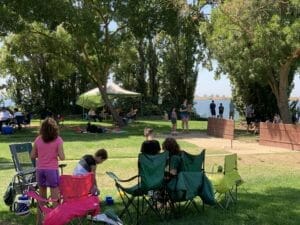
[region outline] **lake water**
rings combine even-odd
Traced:
[[[195,108],[198,115],[203,118],[207,118],[211,115],[210,112],[210,107],[211,100],[195,100],[194,103],[194,108]],[[216,105],[216,113],[218,116],[218,107],[220,103],[222,103],[224,107],[224,109],[223,118],[228,119],[229,117],[229,108],[230,100],[228,99],[224,99],[226,100],[214,100],[214,101]],[[235,109],[235,113],[234,118],[235,120],[239,119],[239,114]]]
[[[209,106],[211,102],[211,100],[195,100],[194,103],[194,108],[195,108],[198,115],[203,118],[207,118],[211,115]],[[222,103],[224,107],[224,109],[223,118],[228,119],[229,117],[229,108],[230,100],[228,99],[224,99],[226,100],[214,100],[214,101],[216,105],[216,113],[218,116],[218,107],[220,103]],[[234,119],[237,120],[239,119],[239,114],[235,109]],[[297,104],[297,108],[298,106],[300,109],[300,100]]]

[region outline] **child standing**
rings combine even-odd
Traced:
[[[47,196],[47,188],[50,188],[51,197],[54,199],[59,199],[59,188],[58,190],[59,183],[58,158],[63,161],[65,158],[63,147],[63,142],[62,138],[58,134],[58,127],[56,121],[52,118],[48,117],[42,122],[39,134],[39,136],[35,139],[31,155],[33,159],[37,158],[36,175],[41,197],[46,198]]]
[[[173,108],[171,114],[171,121],[172,125],[171,134],[174,135],[176,134],[177,124],[177,117],[176,108]]]

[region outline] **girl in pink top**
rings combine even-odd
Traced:
[[[40,195],[45,198],[47,197],[47,187],[51,188],[50,189],[52,199],[59,199],[59,188],[58,190],[59,183],[58,162],[58,158],[63,161],[65,158],[63,147],[63,142],[62,138],[58,134],[58,128],[57,124],[55,120],[51,118],[47,118],[41,123],[40,134],[35,140],[31,154],[32,159],[37,159],[37,168],[36,172],[38,187],[39,185]]]

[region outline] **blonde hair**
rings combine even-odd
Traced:
[[[144,131],[144,136],[147,137],[153,134],[153,129],[151,128],[145,128]]]

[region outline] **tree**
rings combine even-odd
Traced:
[[[61,56],[66,58],[80,69],[84,70],[89,78],[98,88],[105,103],[111,111],[114,119],[121,125],[123,125],[122,119],[118,116],[106,94],[106,86],[110,71],[112,65],[116,59],[115,53],[121,41],[121,36],[126,27],[126,21],[122,14],[123,10],[127,7],[127,1],[117,0],[105,0],[101,1],[85,0],[62,1],[56,0],[52,0],[49,2],[33,0],[25,1],[4,1],[4,3],[10,11],[17,12],[20,19],[29,22],[38,21],[42,23],[51,31],[58,32],[65,37],[64,45],[59,47],[56,52],[59,51]],[[39,32],[41,36],[45,36],[45,33],[35,30],[33,26],[32,32]]]
[[[52,109],[54,113],[70,112],[70,103],[74,103],[79,90],[83,91],[81,87],[81,81],[86,86],[87,82],[78,72],[73,64],[60,57],[60,53],[57,49],[61,43],[65,42],[65,37],[58,32],[49,32],[49,30],[44,28],[43,24],[38,23],[26,24],[29,29],[24,29],[16,34],[8,34],[4,40],[0,60],[0,67],[2,70],[2,74],[9,74],[8,82],[12,95],[13,100],[24,109],[39,112],[44,106]],[[42,33],[45,35],[40,35]]]
[[[1,9],[5,9],[8,15],[16,15],[16,21],[7,21],[15,26],[9,26],[4,21],[4,33],[19,33],[26,29],[30,33],[37,34],[44,38],[49,38],[50,43],[58,43],[57,48],[51,48],[54,54],[68,63],[75,65],[79,74],[86,74],[89,78],[99,89],[104,101],[111,111],[115,120],[122,124],[106,94],[106,85],[108,78],[112,71],[112,67],[115,63],[119,63],[118,56],[124,37],[131,33],[136,38],[135,45],[131,50],[137,52],[139,65],[131,67],[125,66],[121,68],[132,73],[138,80],[138,88],[150,95],[155,103],[160,91],[159,59],[156,37],[162,30],[171,36],[174,41],[180,65],[176,87],[181,96],[187,97],[191,100],[194,92],[196,77],[197,77],[194,54],[198,54],[198,45],[193,41],[198,14],[197,10],[189,11],[189,7],[185,0],[149,0],[145,1],[105,0],[101,1],[91,0],[51,0],[47,1],[27,0],[2,0]],[[46,29],[42,30],[27,25],[35,22],[40,24]],[[193,31],[189,28],[193,24]],[[147,86],[146,79],[150,80]]]
[[[277,105],[283,122],[287,123],[291,123],[291,116],[289,110],[289,96],[291,89],[291,83],[295,74],[299,70],[300,56],[300,19],[299,15],[300,7],[300,2],[293,0],[280,0],[270,1],[266,0],[254,1],[232,0],[234,1],[225,1],[214,10],[210,21],[201,28],[201,33],[206,36],[208,47],[210,50],[213,58],[217,59],[218,65],[217,75],[223,72],[228,74],[234,85],[239,85],[238,81],[241,80],[245,83],[259,82],[263,84],[268,84],[276,99]]]

